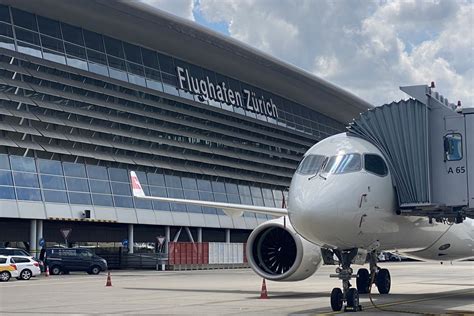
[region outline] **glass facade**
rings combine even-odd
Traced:
[[[42,201],[50,203],[67,203],[81,205],[92,205],[104,207],[133,208],[166,211],[225,215],[222,211],[217,209],[181,204],[173,204],[132,198],[128,169],[110,168],[79,163],[73,163],[2,154],[0,154],[0,199],[9,200]],[[145,192],[156,196],[182,198],[222,202],[241,203],[252,205],[279,207],[282,203],[283,192],[279,189],[235,182],[227,182],[216,179],[205,179],[189,174],[171,174],[164,170],[155,170],[155,173],[147,172],[136,172]],[[267,217],[246,212],[245,217]]]
[[[234,79],[188,63],[155,51],[61,22],[56,21],[13,8],[0,5],[0,47],[11,49],[23,53],[123,81],[173,95],[178,96],[261,120],[321,138],[343,131],[344,125],[328,117],[282,97]],[[185,91],[176,89],[178,85],[176,70],[177,66],[188,69],[192,77],[209,77],[211,82],[215,85],[222,82],[235,91],[246,89],[254,91],[267,99],[271,98],[278,108],[278,119],[264,116],[225,103],[212,100],[203,100],[197,96]]]
[[[224,215],[219,209],[132,198],[128,171],[136,171],[146,193],[157,196],[279,207],[298,163],[307,149],[320,139],[344,131],[344,124],[277,95],[215,72],[190,64],[171,56],[78,27],[13,8],[0,5],[0,202],[14,200],[76,205],[116,209],[116,214],[125,209],[166,211],[181,220],[184,214]],[[278,119],[264,116],[214,100],[205,100],[178,88],[176,67],[186,68],[196,78],[208,78],[212,84],[224,83],[233,91],[251,90],[276,104],[278,108]],[[245,213],[246,219],[267,219],[264,215]]]

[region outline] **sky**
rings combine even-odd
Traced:
[[[400,1],[380,0],[376,1],[362,0],[337,1],[331,0],[140,0],[157,8],[190,20],[240,41],[335,84],[375,105],[379,105],[408,98],[398,87],[408,85],[436,83],[437,91],[454,103],[461,99],[463,106],[474,107],[474,0],[408,0]]]

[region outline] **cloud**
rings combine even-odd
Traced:
[[[461,99],[464,105],[474,106],[474,6],[472,1],[431,0],[377,1],[360,0],[344,1],[322,0],[167,0],[141,0],[156,7],[192,20],[197,16],[209,25],[228,25],[228,35],[336,84],[372,103],[378,105],[408,97],[397,89],[401,85],[424,84],[435,81],[440,92],[453,101]]]
[[[214,22],[226,22],[229,26],[229,34],[233,37],[334,83],[377,105],[407,97],[397,89],[399,85],[421,84],[436,81],[441,92],[451,100],[463,99],[465,104],[474,104],[473,59],[474,39],[473,2],[451,1],[367,1],[363,0],[345,1],[279,0],[278,2],[269,0],[200,0],[201,14],[208,20]]]
[[[193,8],[194,10],[194,0],[139,0],[142,2],[172,14],[194,21]]]

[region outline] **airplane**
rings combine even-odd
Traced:
[[[377,266],[377,253],[383,251],[396,251],[404,256],[424,260],[448,261],[474,258],[474,220],[468,217],[460,224],[435,221],[423,216],[401,216],[396,214],[398,206],[390,172],[384,157],[379,149],[364,139],[342,133],[327,138],[314,145],[306,152],[293,177],[289,188],[287,208],[278,208],[207,201],[146,196],[135,173],[131,171],[131,182],[134,196],[138,198],[219,208],[231,216],[240,216],[245,211],[272,215],[278,217],[263,223],[253,230],[247,242],[247,257],[253,271],[267,280],[280,281],[296,281],[308,278],[324,263],[337,263],[336,273],[329,276],[342,280],[342,289],[337,287],[332,290],[330,297],[332,311],[360,311],[359,294],[369,293],[372,284],[376,284],[379,294],[389,294],[391,286],[390,270]],[[365,265],[368,261],[370,269],[362,268],[354,275],[351,264]],[[356,277],[356,288],[349,282]]]

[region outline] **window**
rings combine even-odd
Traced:
[[[89,192],[89,187],[86,179],[74,178],[72,178],[66,177],[66,181],[67,189],[70,191]]]
[[[13,33],[11,25],[6,24],[2,23],[0,23],[0,34],[3,35],[13,38]]]
[[[445,161],[455,161],[462,160],[463,156],[462,139],[462,135],[458,133],[452,133],[445,136],[444,137],[444,143]]]
[[[127,60],[132,62],[140,64],[142,63],[141,56],[141,52],[139,47],[135,45],[124,42],[123,45],[125,53],[125,56]]]
[[[63,42],[59,40],[55,39],[45,36],[41,36],[41,42],[43,47],[46,48],[59,52],[64,53]]]
[[[15,188],[11,187],[0,186],[0,199],[10,199],[14,200],[15,198],[15,194],[14,189]]]
[[[161,174],[153,174],[149,173],[147,174],[148,180],[148,182],[150,185],[165,186],[164,176]]]
[[[354,154],[350,154],[334,156],[328,159],[323,171],[330,174],[340,174],[358,171],[361,170],[361,158],[360,154]]]
[[[92,252],[88,251],[90,250],[82,249],[78,249],[77,252],[78,256],[85,257],[93,257]]]
[[[159,69],[158,60],[156,52],[143,48],[141,50],[143,58],[144,65],[155,69]]]
[[[106,193],[111,193],[109,182],[108,181],[92,180],[93,179],[89,180],[89,181],[91,192],[96,193],[103,193],[108,194]]]
[[[67,176],[78,177],[80,177],[85,178],[86,176],[85,170],[85,166],[81,164],[67,163],[63,163],[64,174]]]
[[[12,14],[15,25],[16,25],[35,31],[37,31],[37,26],[35,16],[31,13],[16,9],[17,8],[12,8]]]
[[[127,184],[129,180],[128,176],[128,173],[126,169],[110,168],[109,167],[109,172],[110,180],[112,181],[127,182]]]
[[[182,188],[181,184],[181,180],[179,176],[167,175],[165,175],[166,186],[168,187],[175,188]]]
[[[131,197],[119,196],[115,196],[113,197],[116,208],[117,207],[132,208],[133,208],[133,202]]]
[[[36,172],[36,169],[34,159],[32,158],[17,156],[10,156],[12,170],[23,171],[32,172]]]
[[[380,176],[384,176],[388,174],[388,169],[386,164],[382,157],[378,155],[372,154],[365,154],[364,157],[364,167],[366,171],[373,173]]]
[[[313,175],[317,173],[320,169],[325,158],[324,156],[318,155],[309,155],[305,157],[304,158],[297,169],[297,172],[304,175]]]
[[[12,257],[13,261],[12,263],[29,263],[30,261],[30,259],[28,258],[16,257]]]
[[[10,15],[8,7],[3,5],[0,5],[0,20],[6,22],[10,23]]]
[[[196,180],[193,178],[182,177],[182,185],[184,189],[197,190],[197,187]]]
[[[107,54],[109,54],[116,57],[123,58],[124,58],[124,54],[122,46],[122,42],[118,40],[105,36],[104,37],[104,41]]]
[[[111,183],[113,194],[118,195],[124,195],[131,196],[130,184],[126,183],[112,182]]]
[[[98,51],[105,52],[104,47],[102,36],[100,34],[86,30],[83,30],[84,37],[85,43],[87,48],[90,48]]]
[[[44,189],[48,189],[65,190],[64,177],[46,175],[42,175],[40,176],[41,178],[42,186]]]
[[[21,188],[17,188],[17,198],[20,200],[26,200],[39,201],[43,200],[41,198],[40,190],[38,189],[31,189]]]
[[[0,185],[13,185],[12,176],[10,171],[6,171],[0,170]]]
[[[112,202],[112,198],[111,195],[97,194],[92,194],[92,198],[94,203],[94,205],[107,206],[113,206]]]
[[[65,191],[59,191],[45,190],[43,191],[44,197],[46,202],[64,203],[68,203],[67,195]]]
[[[0,258],[0,264],[5,264],[7,260],[7,258]]]
[[[99,166],[87,165],[87,170],[89,177],[95,179],[108,180],[107,168]]]
[[[39,187],[37,175],[36,174],[19,172],[13,172],[14,181],[16,186],[25,187]]]
[[[69,42],[83,46],[84,46],[84,40],[83,42],[82,32],[80,28],[67,24],[61,23],[62,32],[63,34],[64,40]]]
[[[69,199],[71,204],[76,204],[91,205],[91,199],[90,194],[82,193],[69,192]]]
[[[41,33],[61,39],[62,38],[61,33],[59,22],[44,17],[38,16],[38,22],[39,28]]]
[[[62,171],[61,162],[52,160],[43,160],[41,158],[38,162],[39,172],[44,174],[63,175]]]

